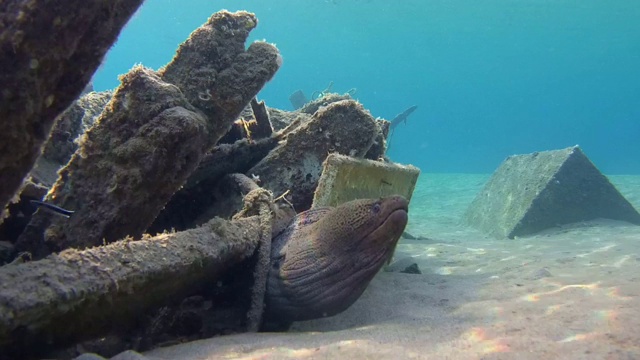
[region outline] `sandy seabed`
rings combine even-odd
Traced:
[[[144,354],[152,359],[563,359],[640,359],[640,227],[623,222],[602,219],[555,228],[533,236],[510,240],[496,240],[460,224],[461,215],[490,175],[422,174],[411,203],[408,232],[426,239],[401,241],[396,252],[396,259],[412,257],[423,274],[381,272],[372,282],[361,298],[345,312],[330,318],[298,323],[287,333],[242,334],[215,338],[154,350]],[[610,181],[640,210],[640,176],[610,176]]]

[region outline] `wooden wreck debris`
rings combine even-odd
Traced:
[[[332,93],[328,92],[317,98],[307,103],[297,111],[304,113],[312,115],[322,107],[327,106],[332,103],[344,100],[352,100],[351,94],[342,94]]]
[[[390,126],[390,122],[386,120],[382,119],[376,119],[377,133],[375,137],[372,145],[365,155],[364,158],[372,160],[384,160],[387,149],[387,140]]]
[[[328,156],[324,162],[321,176],[314,194],[313,207],[335,206],[353,200],[379,198],[394,195],[399,195],[410,201],[416,185],[420,172],[415,166],[353,158],[348,156],[333,153]]]
[[[252,138],[255,140],[268,137],[272,135],[273,129],[269,116],[269,114],[265,105],[264,101],[258,102],[256,98],[251,100],[251,106],[257,125],[253,133]]]
[[[291,201],[296,211],[304,211],[310,207],[322,168],[322,164],[329,153],[334,152],[362,158],[372,146],[374,139],[378,132],[378,127],[370,113],[354,100],[342,100],[322,108],[313,115],[312,119],[300,125],[287,135],[286,141],[281,143],[263,159],[246,173],[250,176],[254,175],[260,178],[263,186],[277,195],[290,191]]]
[[[191,175],[184,186],[187,189],[194,187],[204,180],[218,179],[226,174],[242,173],[247,171],[265,157],[272,150],[277,146],[282,137],[276,134],[270,137],[251,142],[244,140],[238,141],[232,144],[224,144],[214,147],[212,151],[205,155],[195,171]]]
[[[77,152],[66,167],[61,170],[61,175],[49,194],[47,200],[61,207],[76,212],[69,220],[52,219],[39,212],[34,215],[30,225],[17,242],[17,251],[28,251],[39,259],[50,253],[72,247],[82,248],[110,242],[129,236],[138,237],[146,230],[170,198],[185,182],[204,156],[226,132],[231,124],[262,87],[276,72],[280,64],[280,55],[275,47],[267,43],[255,42],[245,51],[244,42],[258,21],[254,15],[246,12],[231,13],[223,11],[215,14],[180,47],[174,59],[159,73],[137,66],[123,77],[122,82],[97,124],[86,133]]]
[[[98,92],[90,92],[83,95],[75,101],[57,119],[46,142],[41,155],[38,160],[44,159],[56,164],[60,167],[66,164],[78,147],[78,141],[81,135],[85,133],[95,122],[110,100],[113,95],[113,90]]]
[[[213,145],[226,133],[232,123],[262,88],[266,82],[272,78],[282,63],[282,59],[277,49],[271,44],[264,42],[252,42],[245,51],[245,42],[249,34],[257,25],[257,19],[254,14],[243,11],[235,12],[221,11],[212,15],[206,23],[191,34],[188,40],[181,44],[174,59],[159,72],[163,80],[178,86],[185,95],[189,102],[202,111],[211,120],[208,124],[210,133],[215,134],[212,138]]]
[[[248,12],[231,13],[224,11],[215,14],[181,46],[172,62],[158,72],[138,66],[122,77],[122,83],[106,106],[97,124],[84,134],[79,149],[61,172],[45,201],[74,212],[67,220],[41,211],[37,212],[15,245],[0,251],[8,254],[26,250],[18,259],[27,259],[30,253],[36,261],[0,267],[0,356],[19,357],[77,342],[115,330],[149,328],[140,324],[153,308],[162,314],[166,302],[193,294],[193,290],[214,283],[220,276],[245,272],[227,271],[235,264],[241,264],[258,249],[254,273],[249,312],[241,314],[250,332],[258,329],[262,320],[267,274],[270,268],[271,238],[285,228],[295,213],[289,198],[300,212],[309,207],[325,157],[331,152],[378,159],[384,154],[389,123],[377,121],[349,95],[328,94],[291,114],[270,113],[263,102],[258,103],[254,96],[278,69],[282,61],[275,46],[258,41],[245,50],[244,42],[258,20]],[[202,213],[187,214],[184,229],[194,225],[196,216],[205,224],[185,231],[142,236],[152,222],[176,225],[175,218],[206,204],[210,197],[202,197],[226,178],[236,178],[246,205],[232,220],[203,220]],[[255,117],[251,130],[254,137],[223,145],[218,142],[244,109]],[[33,173],[52,173],[45,161]],[[223,185],[220,190],[239,196],[238,190]],[[287,204],[275,204],[271,190]],[[41,194],[44,189],[28,187],[29,193]],[[249,290],[245,282],[230,282],[243,288]],[[64,147],[60,155],[67,156],[70,148]],[[123,7],[117,0],[113,8]],[[152,330],[148,334],[167,334]],[[266,186],[259,189],[255,180]],[[241,295],[241,303],[250,298]],[[51,254],[72,247],[78,248]]]
[[[251,142],[256,141],[271,136],[274,130],[270,120],[269,114],[263,101],[259,102],[254,97],[250,103],[241,113],[238,119],[233,122],[231,127],[223,137],[218,141],[218,145],[225,144],[233,144],[237,141],[245,139]]]
[[[269,117],[273,127],[275,131],[281,131],[288,127],[295,122],[299,122],[303,123],[311,119],[311,115],[309,114],[298,111],[294,111],[292,112],[270,107],[268,107]]]
[[[0,163],[0,223],[6,205],[19,189],[23,180],[34,164],[57,116],[65,110],[78,96],[89,82],[92,75],[101,63],[104,55],[110,48],[126,23],[140,5],[142,0],[91,1],[79,7],[77,1],[66,0],[42,3],[19,0],[3,0],[0,18],[0,80],[3,90],[0,96]]]
[[[124,240],[108,245],[79,251],[71,249],[38,261],[0,267],[0,353],[21,357],[35,349],[50,350],[48,344],[59,346],[72,343],[135,323],[148,310],[181,296],[204,284],[212,284],[226,269],[252,255],[270,222],[261,225],[262,212],[256,216],[229,221],[216,218],[202,226],[182,232],[162,234],[136,241]]]
[[[222,144],[217,146],[203,158],[198,167],[191,175],[183,187],[173,195],[148,230],[151,234],[174,228],[178,230],[183,230],[194,225],[210,207],[223,201],[216,196],[215,189],[220,187],[219,183],[226,174],[245,173],[275,148],[282,138],[280,134],[274,134],[270,137],[251,142],[244,140],[238,141],[233,144]],[[217,216],[225,216],[220,213],[216,213]],[[222,190],[228,192],[229,188]]]
[[[68,164],[60,170],[60,177],[53,186],[47,198],[51,203],[76,212],[70,219],[60,219],[39,211],[32,217],[31,222],[16,244],[18,250],[31,252],[35,258],[41,258],[49,253],[71,248],[83,248],[117,240],[129,235],[139,238],[164,204],[197,165],[207,141],[206,120],[191,107],[181,94],[179,89],[164,82],[153,72],[141,67],[136,67],[122,78],[122,84],[115,93],[111,102],[102,114],[98,123],[83,136],[79,149]]]

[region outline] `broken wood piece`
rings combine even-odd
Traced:
[[[213,146],[227,132],[232,122],[236,120],[242,111],[276,72],[282,63],[282,59],[275,45],[260,41],[252,42],[245,51],[245,42],[250,33],[257,25],[257,19],[254,14],[243,11],[233,13],[223,10],[212,15],[206,23],[192,33],[187,41],[181,44],[173,60],[159,71],[164,80],[178,86],[190,103],[202,111],[210,119],[209,123]]]
[[[52,2],[39,2],[19,0],[2,1],[0,17],[0,82],[2,86],[0,97],[0,204],[0,224],[2,220],[5,206],[14,196],[34,164],[57,116],[63,112],[80,94],[127,22],[141,4],[143,0],[90,1],[79,6],[76,0],[63,0]]]
[[[312,100],[307,103],[301,108],[296,111],[312,115],[322,107],[324,107],[336,102],[344,100],[353,100],[350,94],[339,94],[335,93],[325,92],[322,96],[315,98],[312,97]]]
[[[50,162],[58,166],[53,173],[53,181],[48,184],[52,184],[57,178],[57,170],[68,162],[73,154],[78,149],[78,142],[83,134],[93,125],[113,96],[113,90],[98,92],[91,92],[84,94],[76,100],[57,118],[36,165],[44,161]]]
[[[216,218],[202,226],[182,232],[162,234],[136,241],[125,240],[81,251],[71,249],[38,261],[0,267],[0,353],[22,359],[33,350],[50,350],[51,344],[62,346],[103,334],[114,329],[123,329],[139,320],[147,311],[178,297],[187,295],[199,286],[211,284],[229,267],[246,259],[253,254],[263,233],[259,215],[230,221]]]
[[[378,127],[370,113],[363,108],[361,104],[353,100],[342,100],[330,104],[314,113],[310,120],[299,125],[287,135],[286,141],[281,143],[256,165],[245,173],[249,176],[258,176],[262,182],[262,186],[279,195],[290,189],[291,202],[297,212],[303,211],[310,208],[315,190],[322,170],[322,165],[328,154],[334,152],[361,158],[365,155],[372,145],[378,131]]]
[[[269,114],[266,108],[264,101],[258,102],[254,97],[250,103],[252,108],[255,120],[257,124],[252,132],[252,136],[253,140],[257,140],[263,138],[269,137],[273,132],[273,128],[269,118]]]
[[[246,140],[242,140],[232,144],[222,144],[213,148],[213,150],[204,156],[197,168],[188,179],[184,186],[185,189],[193,188],[203,181],[212,179],[216,180],[227,174],[246,172],[268,154],[274,148],[283,137],[277,135],[271,137],[252,142]]]
[[[382,119],[376,119],[377,130],[377,134],[371,147],[365,155],[365,159],[376,160],[380,160],[384,159],[387,148],[387,139],[389,132],[390,126],[390,122],[386,120]]]
[[[394,195],[400,195],[410,201],[421,170],[414,166],[355,158],[334,153],[328,155],[323,164],[322,174],[314,194],[313,208],[329,206],[336,206],[352,200],[370,198],[379,198]]]
[[[193,172],[183,187],[171,197],[171,199],[157,217],[147,231],[153,233],[157,233],[171,229],[184,230],[200,222],[204,215],[205,220],[211,218],[208,213],[212,206],[221,205],[215,190],[220,187],[219,181],[227,174],[244,173],[266,156],[278,143],[283,138],[278,134],[274,134],[270,137],[252,142],[245,140],[238,141],[233,144],[222,144],[217,146],[201,160],[197,170]],[[218,216],[224,217],[226,214],[213,211]],[[226,207],[225,212],[232,209]]]
[[[188,176],[197,166],[209,143],[206,119],[188,103],[177,87],[161,80],[155,72],[138,66],[122,77],[122,84],[116,91],[107,109],[101,114],[99,122],[84,134],[78,150],[67,165],[60,170],[60,176],[50,191],[45,201],[76,213],[67,220],[45,214],[41,211],[35,213],[28,228],[20,237],[16,245],[18,251],[31,252],[36,259],[69,248],[85,248],[115,241],[127,236],[140,237],[171,196],[186,180]]]
[[[46,200],[76,213],[66,221],[38,218],[42,212],[35,213],[28,230],[22,235],[17,244],[18,251],[29,251],[37,258],[71,247],[82,248],[111,242],[128,236],[139,237],[150,225],[176,191],[180,189],[203,157],[226,132],[231,124],[263,86],[276,73],[281,61],[278,51],[273,45],[262,42],[253,42],[246,51],[244,41],[258,21],[252,13],[222,11],[215,14],[203,25],[192,33],[187,41],[181,45],[174,58],[160,73],[138,66],[122,77],[122,83],[96,125],[85,134],[78,150],[61,174]]]

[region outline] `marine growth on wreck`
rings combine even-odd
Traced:
[[[388,121],[376,119],[350,95],[323,93],[296,111],[274,110],[255,98],[262,87],[275,75],[283,60],[276,46],[263,42],[253,42],[245,49],[246,38],[259,22],[253,13],[217,11],[178,48],[172,61],[158,71],[138,64],[122,77],[116,90],[104,92],[83,91],[90,78],[79,78],[75,89],[64,88],[71,94],[61,94],[52,86],[53,98],[78,97],[51,114],[46,134],[31,133],[45,149],[23,165],[25,181],[4,199],[2,266],[0,270],[0,346],[4,358],[71,357],[86,351],[109,357],[128,349],[143,351],[165,344],[245,331],[286,330],[291,321],[323,317],[341,312],[354,303],[380,268],[389,260],[407,222],[408,201],[388,186],[368,187],[367,200],[353,197],[331,207],[314,207],[313,200],[327,155],[334,154],[391,165],[385,155]],[[112,42],[135,9],[116,2],[101,9],[120,21],[110,21]],[[38,54],[65,70],[60,75],[73,77],[78,65],[55,57],[58,48],[53,43]],[[16,1],[25,15],[40,23],[51,17]],[[61,27],[56,36],[82,37],[82,27]],[[105,53],[95,52],[84,71],[93,71]],[[36,31],[18,17],[11,21],[36,35]],[[8,164],[23,155],[11,150],[2,164]],[[418,172],[414,171],[405,196],[410,197]],[[305,278],[293,291],[291,273]],[[28,117],[11,120],[27,129]],[[15,45],[20,52],[28,52],[27,42]],[[80,14],[66,12],[57,16],[71,19]],[[80,42],[90,50],[95,42],[88,40]],[[350,260],[355,245],[359,262]],[[343,269],[335,271],[334,264],[344,263]]]

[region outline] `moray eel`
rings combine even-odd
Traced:
[[[272,243],[271,266],[269,270],[265,300],[265,318],[266,330],[286,328],[293,321],[309,320],[334,315],[344,311],[358,299],[372,279],[392,254],[408,220],[408,201],[399,195],[384,198],[355,200],[335,207],[317,208],[298,214],[284,231],[274,238]]]

